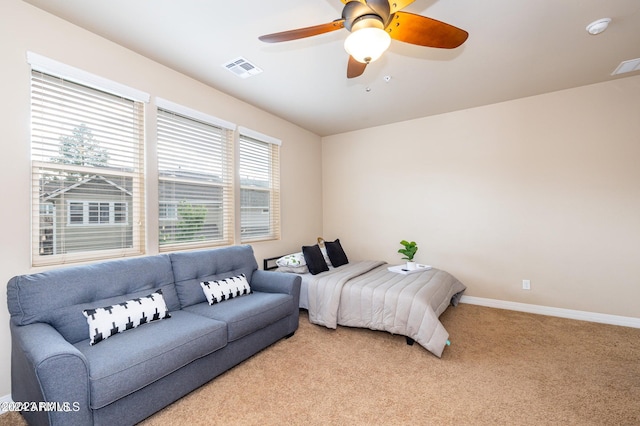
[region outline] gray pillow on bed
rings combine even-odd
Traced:
[[[302,250],[309,272],[313,275],[329,270],[329,269],[322,253],[319,246],[317,244],[313,246],[302,246]]]
[[[339,239],[337,239],[333,242],[329,242],[325,241],[325,247],[329,258],[333,267],[338,267],[349,263],[348,259],[342,247]]]

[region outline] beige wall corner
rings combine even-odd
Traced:
[[[640,278],[640,138],[640,75],[614,81],[323,138],[324,238],[340,238],[347,253],[356,258],[373,258],[401,264],[400,256],[396,253],[401,239],[413,239],[420,245],[416,260],[451,272],[469,287],[466,295],[524,303],[639,318]],[[531,280],[531,290],[522,290],[523,279]]]

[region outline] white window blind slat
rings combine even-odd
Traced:
[[[267,139],[264,135],[241,128],[239,139],[239,164],[241,223],[241,242],[247,242],[276,239],[280,239],[280,209],[279,152],[280,144],[273,143],[274,138],[269,138],[271,142],[257,139],[248,135],[259,135]]]
[[[85,86],[96,88],[131,100],[148,103],[150,98],[149,94],[144,92],[102,77],[43,56],[33,52],[27,52],[27,62],[31,65],[32,69],[54,76],[63,78],[68,81],[72,81]]]
[[[233,123],[229,122],[214,116],[209,115],[173,102],[162,98],[156,98],[156,105],[159,109],[172,112],[185,117],[188,117],[197,121],[209,124],[219,128],[233,131],[237,126]]]
[[[159,108],[157,115],[159,187],[159,243],[160,251],[233,244],[234,217],[233,212],[233,133],[230,129],[212,124],[210,119],[206,122],[167,109]],[[159,105],[176,106],[173,104],[160,102]]]
[[[144,245],[144,220],[142,160],[143,148],[143,103],[111,94],[32,69],[31,115],[32,127],[32,265],[40,266],[142,254]]]
[[[281,140],[264,134],[242,126],[239,126],[238,129],[240,134],[252,139],[257,140],[268,143],[278,145],[282,144]]]

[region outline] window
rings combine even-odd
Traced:
[[[280,198],[279,175],[279,149],[280,141],[244,128],[240,128],[239,147],[239,164],[241,223],[241,242],[247,242],[280,238]]]
[[[68,225],[88,225],[92,226],[99,225],[126,225],[128,216],[127,211],[128,202],[100,202],[78,201],[68,201]]]
[[[89,207],[89,223],[94,225],[97,224],[109,224],[109,203],[94,203],[88,203]]]
[[[146,244],[157,244],[145,240],[145,225],[144,138],[144,105],[150,95],[29,52],[26,59],[31,66],[31,155],[32,177],[32,266],[42,266],[143,254]],[[157,139],[157,165],[147,164],[158,179],[157,207],[158,249],[163,252],[182,249],[280,239],[279,140],[156,97]]]
[[[161,221],[165,220],[170,221],[174,221],[178,219],[178,202],[159,202],[159,220]]]
[[[113,205],[113,223],[120,224],[126,224],[127,222],[128,214],[127,210],[128,206],[127,203],[119,202],[115,202],[111,205]]]
[[[69,210],[68,214],[69,220],[69,225],[80,224],[80,225],[85,223],[84,214],[84,203],[69,203]]]
[[[33,249],[32,262],[34,266],[142,254],[144,245],[143,177],[142,172],[143,126],[143,101],[135,99],[140,92],[122,93],[125,88],[114,82],[111,86],[117,90],[104,89],[106,81],[78,70],[30,53],[28,58],[32,68],[31,78],[32,194],[33,214],[32,245]],[[92,85],[97,82],[100,89]]]
[[[159,219],[159,246],[162,251],[205,246],[234,244],[233,189],[233,125],[164,100],[158,99],[157,123],[158,127]]]

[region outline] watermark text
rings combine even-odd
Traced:
[[[39,402],[0,402],[0,411],[26,411],[33,412],[37,411],[44,412],[49,412],[53,411],[62,412],[76,412],[80,410],[80,406],[79,402],[51,402],[47,401]]]

